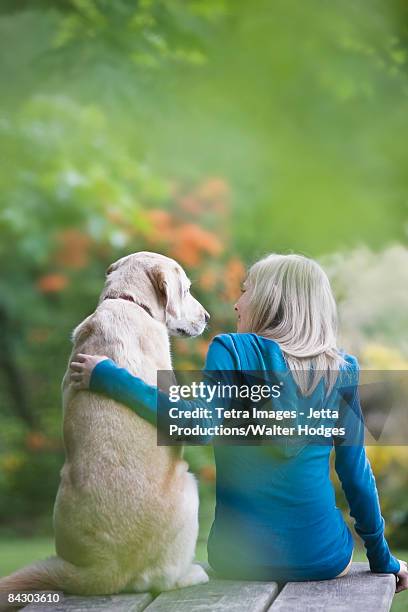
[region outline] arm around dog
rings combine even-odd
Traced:
[[[127,369],[118,367],[111,359],[105,359],[97,364],[92,371],[89,388],[91,391],[101,393],[125,405],[153,425],[161,427],[167,431],[169,410],[176,408],[182,415],[199,407],[204,409],[209,407],[207,401],[203,399],[171,401],[168,395],[156,386],[147,384],[140,378],[131,374]],[[239,363],[231,337],[227,334],[220,334],[214,337],[209,347],[203,372],[205,379],[213,383],[222,381],[226,371],[239,370]],[[206,416],[203,409],[203,416],[199,417],[180,416],[177,420],[177,424],[183,428],[196,425],[207,428],[219,424],[222,420],[217,411],[211,410],[211,416]],[[203,443],[211,442],[211,436],[206,436],[201,439]]]

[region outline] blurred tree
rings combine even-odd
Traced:
[[[5,380],[9,388],[9,396],[11,399],[15,413],[30,427],[34,426],[35,420],[28,401],[23,377],[16,363],[14,352],[13,341],[11,335],[11,327],[6,310],[0,303],[0,335],[2,339],[2,350],[0,353],[0,369]]]
[[[1,82],[10,81],[18,65],[19,77],[3,99],[4,113],[0,126],[4,155],[0,176],[0,254],[4,263],[0,283],[1,328],[4,340],[0,366],[5,384],[0,392],[3,413],[14,411],[26,428],[43,427],[57,397],[62,363],[55,373],[55,356],[63,350],[65,339],[74,322],[81,318],[97,295],[105,267],[126,250],[138,250],[153,224],[141,211],[169,200],[170,184],[153,172],[141,154],[137,139],[128,141],[111,126],[104,108],[93,103],[83,104],[60,92],[39,93],[49,80],[57,83],[62,69],[65,76],[79,65],[90,67],[94,84],[98,82],[98,66],[122,67],[121,78],[125,80],[129,70],[140,80],[152,68],[168,61],[195,63],[202,61],[200,24],[206,29],[222,12],[222,3],[135,1],[110,2],[87,0],[73,0],[64,2],[1,3],[1,12],[5,15],[0,24],[4,54],[0,69]],[[45,381],[50,371],[56,374],[52,392],[48,390]],[[10,42],[16,38],[21,41],[20,54],[16,55]],[[212,238],[197,226],[203,242]],[[86,266],[93,283],[80,273]],[[55,419],[50,431],[55,433]]]
[[[108,0],[38,0],[11,2],[5,0],[0,7],[0,11],[7,14],[20,13],[45,14],[54,21],[55,29],[49,41],[49,49],[54,59],[59,59],[67,70],[80,60],[83,68],[102,64],[122,66],[127,63],[142,68],[159,68],[169,62],[200,64],[205,61],[205,40],[209,36],[212,27],[225,13],[225,0],[117,0],[113,3]]]

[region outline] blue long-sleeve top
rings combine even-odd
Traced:
[[[355,530],[364,542],[371,571],[381,573],[397,573],[400,568],[399,561],[391,553],[384,535],[384,527],[375,480],[364,446],[364,426],[358,394],[358,363],[355,357],[345,354],[347,366],[356,374],[353,385],[343,385],[339,397],[340,424],[352,427],[354,440],[339,436],[322,444],[285,440],[279,448],[266,445],[214,445],[216,468],[216,510],[208,541],[208,562],[220,576],[235,578],[286,581],[333,579],[347,566],[353,552],[353,537],[336,503],[334,490],[329,474],[330,453],[335,450],[335,467],[355,522]],[[192,406],[188,400],[169,401],[167,394],[119,367],[110,358],[97,363],[91,375],[90,390],[102,393],[124,404],[154,425],[166,422],[166,411],[177,406],[181,411]],[[253,333],[231,333],[215,335],[209,347],[204,368],[205,373],[236,371],[279,372],[279,377],[290,372],[278,343]],[[324,408],[326,397],[323,378],[305,405],[313,405],[314,409]],[[217,420],[214,411],[212,421],[206,418],[192,420],[190,424],[208,426]],[[178,420],[179,425],[189,425],[189,418]],[[336,391],[336,386],[331,393],[331,399]]]

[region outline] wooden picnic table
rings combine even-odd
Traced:
[[[395,591],[395,576],[391,574],[372,574],[367,563],[353,563],[349,573],[343,577],[325,581],[289,582],[284,585],[273,582],[243,581],[219,579],[211,575],[209,583],[161,593],[156,597],[149,593],[86,597],[66,595],[60,603],[51,605],[31,604],[23,608],[25,612],[199,612],[374,612],[389,612]]]

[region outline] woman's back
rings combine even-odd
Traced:
[[[350,559],[353,548],[352,536],[335,502],[335,493],[329,477],[329,462],[334,440],[326,438],[283,437],[272,444],[214,446],[217,474],[216,513],[208,544],[209,562],[218,573],[237,577],[241,575],[276,580],[300,580],[333,578],[342,571]],[[265,371],[265,375],[289,380],[290,375],[281,350],[276,342],[253,333],[234,333],[217,335],[213,342],[220,348],[209,351],[205,369],[236,370],[247,371]],[[298,394],[298,424],[306,425],[310,408],[320,410],[327,406],[323,381],[307,399]],[[331,408],[341,410],[341,394],[334,389],[328,397]],[[357,362],[352,356],[345,356],[351,367]],[[291,402],[295,392],[292,387]],[[282,398],[280,407],[285,408]]]

